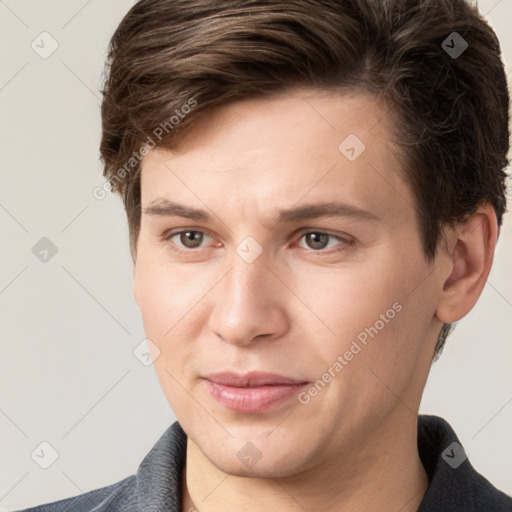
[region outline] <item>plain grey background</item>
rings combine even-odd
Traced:
[[[0,275],[1,396],[0,405],[0,510],[9,510],[68,497],[119,481],[135,472],[146,453],[175,418],[161,390],[153,370],[134,355],[144,349],[142,322],[132,294],[132,271],[125,214],[119,197],[108,194],[102,201],[95,198],[92,191],[103,184],[99,159],[101,76],[109,38],[133,2],[125,0],[48,0],[0,0],[0,54],[1,162],[0,217],[2,240]],[[479,303],[458,325],[438,363],[434,364],[419,412],[442,416],[452,424],[476,469],[503,491],[512,494],[512,371],[512,270],[512,216],[506,214],[492,271]],[[479,6],[499,35],[509,78],[512,59],[512,0],[479,0]],[[59,455],[46,470],[40,466],[50,463],[54,449]]]

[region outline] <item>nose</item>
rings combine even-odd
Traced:
[[[285,309],[287,289],[269,267],[266,258],[262,255],[250,264],[235,254],[231,269],[216,287],[216,291],[212,299],[215,301],[209,321],[209,327],[213,333],[226,342],[240,346],[249,345],[257,337],[268,339],[280,338],[289,326],[288,317]]]

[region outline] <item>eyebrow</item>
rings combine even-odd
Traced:
[[[341,202],[327,202],[279,210],[277,222],[282,223],[288,223],[323,217],[347,217],[359,220],[371,221],[380,220],[378,216],[373,213],[353,205]],[[145,214],[155,216],[174,216],[186,218],[194,221],[205,222],[209,222],[212,220],[209,214],[205,210],[190,208],[185,206],[165,199],[156,199],[141,211]]]

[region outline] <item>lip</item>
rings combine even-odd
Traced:
[[[268,410],[299,392],[308,382],[276,374],[264,372],[250,372],[242,375],[229,372],[222,372],[208,375],[205,379],[211,396],[228,408],[242,412],[263,412]]]
[[[273,373],[258,371],[253,371],[242,374],[238,374],[234,372],[223,371],[206,375],[204,378],[217,384],[245,388],[252,388],[261,386],[282,385],[293,385],[306,383],[306,381],[293,378]]]

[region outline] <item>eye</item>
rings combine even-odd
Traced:
[[[191,230],[183,230],[179,231],[175,231],[163,236],[164,241],[170,241],[175,237],[179,236],[179,242],[185,249],[180,248],[180,244],[176,250],[179,251],[191,249],[195,249],[201,246],[201,242],[206,238],[210,238],[207,234],[201,231]]]
[[[329,254],[333,252],[341,252],[354,243],[353,240],[327,232],[310,230],[304,231],[300,234],[299,241],[305,239],[312,252],[316,252],[322,254]],[[181,229],[183,230],[173,231],[162,236],[163,242],[170,242],[171,249],[178,252],[198,252],[194,249],[200,249],[202,242],[212,238],[203,231],[188,229]],[[333,251],[324,251],[329,245],[330,240],[338,242],[339,247]],[[172,240],[177,237],[178,243]],[[296,243],[295,245],[300,246]]]
[[[320,231],[306,231],[301,234],[299,241],[304,239],[313,252],[321,252],[328,247],[329,240],[341,242],[340,246],[334,251],[328,251],[331,252],[336,252],[345,250],[348,246],[352,245],[355,241],[343,237],[326,232]]]

